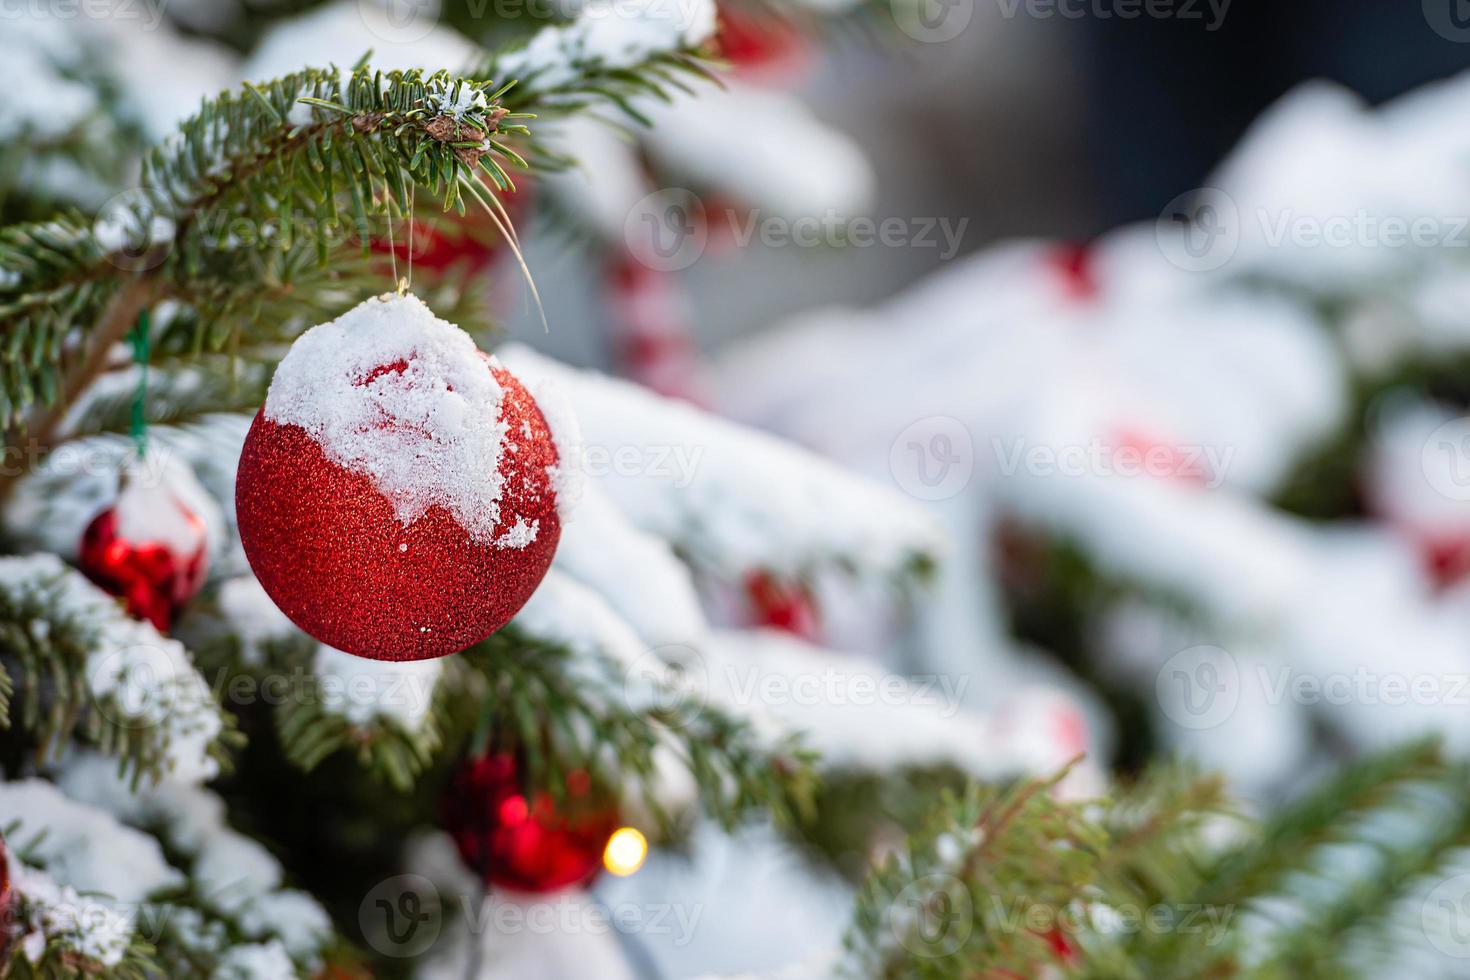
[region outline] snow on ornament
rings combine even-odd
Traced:
[[[450,655],[476,643],[505,625],[531,596],[551,563],[560,535],[564,453],[531,393],[496,360],[483,355],[464,331],[438,318],[416,297],[387,295],[367,301],[337,319],[303,333],[282,361],[242,450],[236,488],[237,517],[244,551],[261,586],[296,625],[330,647],[372,659],[406,661]]]
[[[153,467],[147,460],[135,460],[120,473],[117,500],[93,518],[83,532],[76,561],[81,571],[103,590],[122,599],[130,615],[148,622],[166,634],[180,611],[204,584],[208,568],[209,527],[205,517],[186,501],[199,499],[204,493],[187,469],[177,466]]]

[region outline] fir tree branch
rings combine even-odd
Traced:
[[[18,716],[7,717],[10,745],[32,752],[39,762],[60,753],[70,739],[82,738],[118,760],[135,782],[145,777],[158,779],[183,766],[189,775],[205,775],[228,764],[228,748],[237,740],[232,717],[218,707],[179,645],[125,615],[117,603],[49,554],[0,560],[0,660],[20,678]]]
[[[0,231],[0,331],[6,339],[10,371],[0,378],[0,415],[8,416],[37,402],[51,407],[29,421],[27,434],[45,443],[69,407],[106,362],[107,353],[145,304],[164,298],[209,294],[213,305],[198,304],[200,331],[215,350],[249,327],[240,314],[259,304],[262,289],[284,260],[312,251],[315,266],[328,267],[336,250],[332,231],[349,212],[364,249],[371,238],[370,217],[406,213],[410,187],[420,185],[446,208],[464,208],[464,196],[481,195],[480,170],[496,188],[512,186],[497,158],[518,162],[519,157],[495,137],[524,132],[524,126],[500,127],[506,111],[488,100],[484,86],[440,72],[380,74],[363,67],[350,75],[311,69],[208,101],[174,138],[148,155],[134,202],[91,226],[76,214],[47,224],[17,226]],[[228,230],[235,219],[262,231],[246,240]],[[65,351],[79,343],[85,351],[78,363],[64,364]]]

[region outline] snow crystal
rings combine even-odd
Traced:
[[[417,730],[427,717],[443,667],[442,660],[395,662],[379,661],[352,655],[324,645],[319,648],[313,667],[320,682],[323,708],[343,716],[354,725],[365,725],[379,718],[390,720],[409,731]]]
[[[456,119],[461,119],[468,113],[489,110],[489,104],[483,91],[466,85],[461,85],[456,98],[450,98],[451,90],[436,94],[430,93],[429,102],[440,114],[449,115]]]
[[[408,525],[435,505],[444,506],[477,542],[490,542],[499,519],[503,479],[499,465],[507,428],[500,420],[502,391],[467,333],[434,316],[419,298],[391,294],[366,301],[336,320],[311,328],[296,341],[278,367],[265,404],[265,417],[279,424],[299,426],[317,441],[328,458],[350,470],[367,475],[394,507],[399,519]]]
[[[528,523],[523,516],[518,516],[514,525],[496,539],[495,543],[498,548],[521,549],[536,541],[539,529],[539,520],[533,520]]]

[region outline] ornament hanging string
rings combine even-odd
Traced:
[[[387,212],[387,229],[389,249],[391,275],[396,288],[401,294],[403,286],[402,281],[398,276],[396,244],[394,238],[394,221],[391,214],[391,207],[392,199],[389,198]]]
[[[133,402],[130,423],[130,433],[138,459],[145,458],[147,450],[147,424],[146,415],[149,366],[151,359],[151,334],[149,313],[146,308],[140,312],[136,323],[129,336],[134,361],[138,366],[138,385]]]
[[[405,217],[407,241],[407,278],[400,277],[398,272],[396,244],[394,238],[394,222],[391,216],[391,207],[387,224],[388,228],[389,250],[391,265],[391,272],[397,294],[402,297],[412,290],[414,241],[415,237],[415,225],[414,216],[415,212],[414,195],[417,183],[410,183],[409,196]]]

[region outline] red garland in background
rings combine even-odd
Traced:
[[[1442,587],[1453,584],[1470,575],[1470,533],[1464,532],[1425,532],[1418,540],[1426,569],[1436,584]]]
[[[137,466],[119,475],[120,491],[114,504],[97,515],[85,529],[79,548],[78,567],[99,587],[123,600],[130,615],[152,623],[161,632],[169,631],[177,614],[202,588],[207,574],[207,531],[205,523],[162,478],[148,477]]]
[[[606,273],[606,290],[616,353],[621,374],[661,394],[704,405],[698,358],[691,327],[693,314],[687,297],[672,274],[649,268],[625,250],[613,259]]]
[[[16,912],[15,907],[17,899],[10,877],[8,862],[8,851],[3,835],[0,835],[0,966],[8,965],[11,949],[11,941],[16,930]]]
[[[719,24],[714,43],[718,55],[732,65],[737,75],[757,82],[792,85],[805,75],[813,60],[810,48],[798,29],[789,19],[770,12],[755,13],[740,4],[725,3],[720,5]]]
[[[598,875],[615,834],[620,833],[618,811],[585,770],[575,770],[567,775],[563,793],[556,799],[550,793],[529,791],[519,759],[511,752],[493,752],[469,757],[454,774],[443,802],[443,825],[455,842],[463,861],[488,885],[531,894],[546,893],[589,883]]]
[[[808,587],[802,583],[785,581],[765,572],[753,572],[746,577],[745,588],[751,607],[755,624],[784,631],[814,642],[820,640],[821,632],[816,601]]]
[[[497,362],[478,351],[465,333],[438,318],[413,296],[387,296],[368,301],[338,319],[303,333],[277,369],[265,406],[256,417],[243,447],[236,484],[236,509],[242,545],[261,586],[296,625],[325,644],[362,657],[400,662],[457,654],[504,626],[530,598],[549,567],[561,534],[555,487],[560,455],[548,423],[527,389]]]
[[[1095,255],[1091,246],[1078,242],[1059,244],[1052,249],[1048,260],[1066,297],[1078,303],[1097,300],[1101,296],[1102,288],[1096,267]]]

